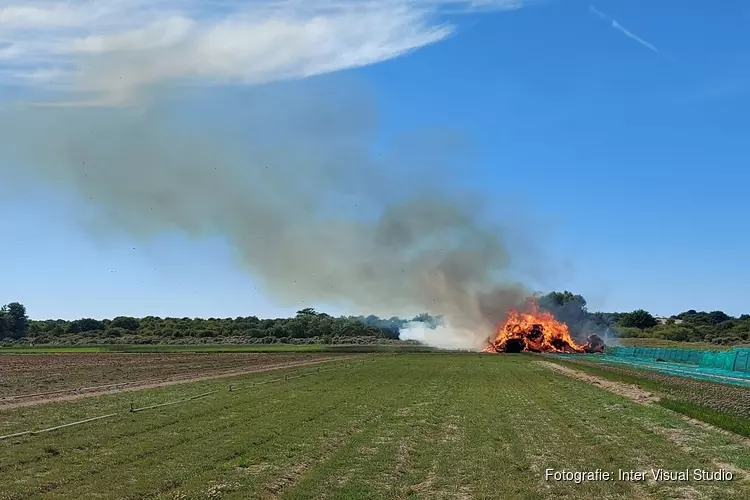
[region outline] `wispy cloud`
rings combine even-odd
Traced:
[[[51,86],[77,92],[84,101],[115,104],[129,101],[143,87],[177,79],[211,84],[222,83],[253,84],[314,75],[381,62],[444,39],[454,32],[446,12],[485,10],[512,10],[524,6],[522,0],[0,0],[0,84]]]
[[[643,46],[656,53],[661,54],[660,50],[653,45],[642,38],[636,35],[624,27],[616,20],[610,17],[597,9],[592,4],[589,7],[590,12],[594,14],[610,24],[615,29],[619,31],[629,38],[637,42]]]

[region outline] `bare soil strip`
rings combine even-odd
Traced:
[[[0,410],[32,406],[43,404],[76,400],[83,398],[107,395],[123,392],[130,392],[145,389],[164,387],[173,385],[238,376],[248,374],[266,372],[289,368],[314,365],[337,360],[344,360],[351,359],[358,356],[337,356],[317,359],[313,361],[295,361],[240,370],[204,375],[176,378],[172,378],[156,381],[151,380],[128,382],[126,387],[120,384],[116,387],[103,390],[72,389],[73,393],[57,395],[40,399],[24,400],[0,401]]]
[[[591,375],[583,372],[548,361],[536,361],[534,362],[545,366],[557,372],[572,378],[590,383],[608,391],[628,398],[639,404],[650,404],[659,401],[659,395],[646,391],[639,387],[632,384],[628,384],[609,380]],[[750,447],[750,439],[735,433],[722,429],[711,424],[679,413],[675,413],[682,419],[691,424],[704,430],[711,431],[730,437],[735,441],[744,445]]]
[[[595,376],[548,361],[536,361],[536,363],[542,365],[566,376],[590,383],[609,391],[628,398],[640,404],[650,404],[659,400],[659,395],[647,391],[635,385],[618,382]]]
[[[684,415],[680,414],[680,417],[691,424],[704,430],[713,431],[715,432],[731,438],[735,441],[741,443],[750,448],[750,438],[743,436],[721,428],[715,426],[709,423]]]

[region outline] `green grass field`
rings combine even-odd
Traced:
[[[659,498],[750,498],[750,484],[742,470],[750,470],[750,448],[734,438],[695,426],[668,409],[658,406],[643,406],[589,384],[560,375],[535,362],[539,358],[525,355],[433,354],[377,354],[320,365],[23,408],[0,410],[0,435],[41,428],[115,412],[113,418],[47,433],[0,441],[0,499],[69,498],[245,499],[250,498],[319,499],[461,498],[534,499],[557,498]],[[582,471],[630,469],[732,469],[736,477],[730,482],[545,482],[546,468]],[[184,403],[131,414],[127,409],[178,400],[213,390],[220,392]]]
[[[661,339],[647,338],[623,338],[618,340],[618,345],[629,346],[656,347],[663,348],[695,349],[702,350],[730,350],[735,347],[747,347],[747,345],[737,346],[716,344],[704,342],[691,342],[673,341]]]
[[[647,390],[657,392],[662,396],[658,404],[692,417],[699,419],[724,429],[750,438],[750,388],[673,375],[626,366],[614,365],[589,357],[574,358],[570,357],[563,360],[551,357],[551,360],[564,366],[568,366],[602,378],[639,386]]]

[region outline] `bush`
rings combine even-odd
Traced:
[[[638,338],[643,336],[643,332],[639,329],[635,328],[630,328],[619,326],[617,326],[612,329],[619,337],[624,338]]]
[[[128,330],[120,327],[111,327],[106,330],[106,335],[110,337],[121,337],[128,334],[129,332]]]
[[[642,309],[639,309],[622,315],[621,316],[617,324],[627,328],[637,328],[643,330],[654,327],[658,324],[657,320],[648,312]]]
[[[119,316],[112,319],[109,326],[119,328],[132,332],[138,330],[140,322],[137,318],[131,317]]]

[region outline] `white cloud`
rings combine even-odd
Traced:
[[[303,77],[381,62],[446,38],[454,29],[443,15],[449,9],[472,10],[478,9],[511,10],[521,7],[523,0],[149,0],[0,0],[0,83],[53,86],[80,93],[84,101],[115,104],[129,101],[143,87],[176,79],[209,82],[250,84]]]
[[[641,38],[622,26],[618,21],[611,18],[591,5],[589,7],[590,12],[607,22],[610,23],[611,27],[619,31],[626,36],[652,51],[658,54],[662,53],[652,44]]]
[[[73,53],[84,53],[97,54],[121,51],[145,51],[158,48],[173,46],[185,40],[193,28],[195,23],[190,19],[183,17],[173,17],[157,21],[143,28],[116,34],[104,35],[92,35],[74,38],[65,49]]]

